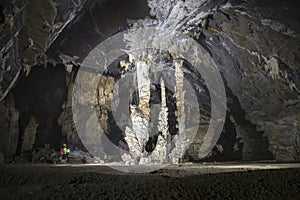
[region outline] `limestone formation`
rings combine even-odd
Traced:
[[[131,159],[134,159],[136,164],[146,164],[157,163],[161,164],[170,162],[174,163],[178,163],[180,158],[182,158],[188,148],[189,140],[187,139],[185,127],[185,115],[184,98],[185,98],[183,86],[184,73],[183,72],[183,60],[175,61],[174,67],[175,69],[175,95],[177,111],[177,117],[179,132],[171,142],[171,136],[169,132],[168,109],[167,105],[165,81],[162,77],[160,81],[160,97],[161,95],[160,111],[158,115],[158,121],[157,128],[158,132],[157,139],[154,150],[151,152],[146,152],[145,148],[146,144],[149,139],[150,127],[150,120],[149,116],[150,108],[150,98],[151,94],[149,74],[150,70],[149,66],[153,65],[153,61],[147,60],[146,62],[137,60],[135,64],[137,71],[136,69],[137,82],[139,94],[138,99],[138,105],[130,105],[130,114],[132,123],[132,127],[126,127],[125,134],[125,139],[128,145],[131,157],[131,158],[127,154],[122,158],[130,160],[123,160],[127,163],[131,163]],[[147,58],[156,57],[150,53]],[[174,143],[175,147],[171,148],[172,143]],[[151,119],[153,124],[154,119]]]
[[[27,126],[25,129],[24,134],[22,140],[22,148],[21,146],[22,152],[27,151],[31,151],[35,142],[37,132],[37,128],[39,124],[38,123],[34,117],[31,117]]]
[[[99,121],[100,125],[103,130],[108,131],[108,114],[111,110],[112,93],[115,85],[115,82],[113,77],[109,77],[101,76],[99,80],[99,83],[97,91],[98,91],[97,97],[99,109]]]
[[[160,134],[159,133],[156,146],[151,156],[152,161],[156,162],[160,164],[163,164],[168,162],[169,148],[170,144],[169,141],[170,135],[169,131],[168,118],[168,111],[166,95],[166,91],[165,84],[163,78],[161,80],[161,109],[158,116],[158,130]]]
[[[150,112],[150,105],[149,107],[150,99],[150,88],[149,71],[149,67],[145,61],[141,60],[142,61],[136,61],[137,85],[138,86],[139,102],[138,106],[132,105],[130,107],[131,114],[132,128],[126,127],[125,133],[126,137],[125,138],[128,144],[130,151],[137,163],[139,162],[141,158],[146,156],[145,147],[149,137],[149,124],[150,120],[149,116]]]
[[[174,137],[175,143],[175,147],[172,151],[170,155],[170,160],[174,163],[178,163],[179,159],[182,158],[185,153],[188,143],[185,127],[185,109],[184,105],[185,93],[183,86],[184,75],[183,70],[183,61],[181,60],[175,60],[175,77],[176,81],[175,94],[177,110],[178,130],[178,134]]]

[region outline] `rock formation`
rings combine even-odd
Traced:
[[[3,155],[2,160],[6,162],[11,161],[12,157],[16,152],[19,139],[19,126],[18,121],[19,117],[19,113],[15,108],[14,100],[12,96],[10,95],[6,100],[6,101],[1,104],[0,105],[0,128],[1,132],[0,137],[1,149],[0,153]]]
[[[25,129],[24,134],[22,140],[22,148],[21,146],[22,152],[28,151],[31,151],[35,142],[37,130],[38,124],[35,118],[33,117],[31,117],[29,121],[28,125]]]

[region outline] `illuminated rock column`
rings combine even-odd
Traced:
[[[158,131],[160,132],[160,136],[159,134],[155,150],[152,152],[153,158],[152,156],[153,161],[159,162],[161,164],[167,161],[167,138],[169,134],[168,117],[168,110],[166,98],[166,91],[165,84],[163,78],[161,80],[161,110],[158,117]]]
[[[174,59],[175,69],[175,77],[176,81],[175,94],[177,110],[176,114],[178,123],[178,134],[174,137],[175,147],[172,151],[170,155],[170,159],[172,163],[178,163],[180,158],[184,155],[187,143],[187,139],[185,131],[185,113],[184,102],[185,94],[183,82],[184,81],[183,64],[183,60],[176,59],[175,61]]]
[[[125,138],[128,144],[130,151],[131,155],[135,160],[141,164],[147,164],[148,162],[145,157],[147,152],[145,150],[145,145],[148,140],[149,136],[149,120],[150,122],[149,116],[150,110],[149,106],[150,98],[150,92],[149,65],[141,59],[141,60],[136,61],[135,66],[136,66],[137,80],[138,89],[139,95],[139,102],[138,106],[132,105],[130,106],[132,126],[132,129],[128,127],[126,128],[125,133],[126,137]],[[140,160],[137,158],[140,157]]]

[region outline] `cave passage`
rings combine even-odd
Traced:
[[[34,67],[28,77],[23,77],[13,91],[16,103],[16,107],[20,113],[19,123],[20,127],[19,144],[17,153],[20,154],[21,152],[22,137],[24,136],[24,132],[29,122],[30,117],[34,117],[36,119],[38,126],[36,132],[36,137],[33,148],[38,148],[45,147],[46,144],[50,144],[50,147],[58,150],[64,141],[60,128],[57,122],[59,116],[63,110],[63,104],[66,100],[67,96],[66,77],[65,79],[66,73],[63,66],[53,66],[49,65],[46,67]]]

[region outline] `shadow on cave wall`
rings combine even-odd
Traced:
[[[223,150],[222,154],[216,146],[212,151],[214,156],[207,157],[201,161],[222,161],[245,160],[253,161],[256,160],[272,160],[274,155],[268,150],[269,144],[268,139],[262,136],[264,132],[256,130],[256,126],[252,124],[250,120],[246,119],[246,114],[241,105],[237,97],[233,93],[231,89],[228,86],[225,79],[223,79],[226,87],[227,103],[228,110],[227,110],[225,122],[223,130],[217,143],[223,146]],[[238,127],[242,132],[237,131]],[[232,121],[234,119],[235,123]]]

